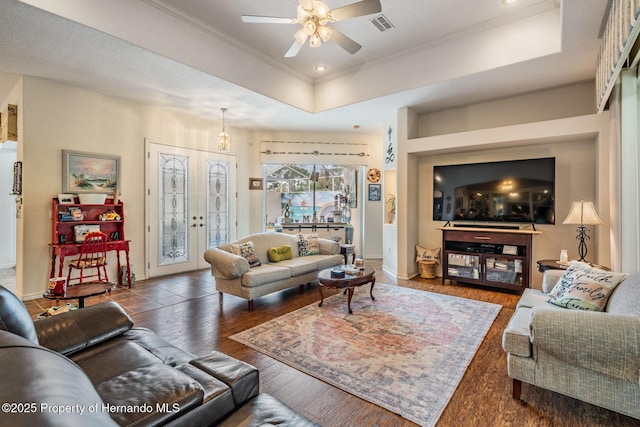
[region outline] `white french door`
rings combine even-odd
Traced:
[[[150,142],[147,145],[147,247],[147,276],[152,277],[206,268],[210,267],[203,258],[203,253],[207,248],[221,245],[235,239],[236,221],[236,161],[235,156],[198,150],[169,146]]]

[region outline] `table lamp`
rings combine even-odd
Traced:
[[[585,260],[587,252],[586,240],[590,240],[589,230],[585,225],[593,225],[604,224],[596,212],[593,202],[581,200],[579,201],[573,202],[569,213],[563,222],[563,224],[578,224],[577,231],[578,233],[576,239],[579,240],[578,252],[580,257],[579,261],[587,262]]]

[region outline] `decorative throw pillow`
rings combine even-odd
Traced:
[[[417,255],[416,262],[423,261],[435,261],[438,265],[440,262],[441,248],[427,249],[416,245],[416,249]]]
[[[609,297],[615,288],[627,275],[623,273],[616,273],[599,269],[593,268],[585,264],[572,262],[550,294],[551,296],[547,301],[555,305],[571,309],[595,311],[600,311],[604,310]]]
[[[293,252],[291,246],[287,245],[281,245],[283,246],[273,247],[268,250],[268,255],[271,262],[278,262],[284,260],[293,258]]]
[[[567,269],[558,281],[554,287],[549,293],[552,297],[556,298],[562,295],[571,285],[574,280],[574,276],[576,271],[580,271],[587,272],[593,269],[589,264],[582,262],[573,260],[575,261],[571,261]]]
[[[306,234],[298,233],[298,247],[300,256],[315,255],[320,254],[320,249],[319,244],[318,237],[317,233]]]
[[[254,245],[252,241],[248,241],[240,244],[231,244],[232,253],[239,255],[246,259],[251,267],[261,266],[261,263],[257,255],[256,256]]]

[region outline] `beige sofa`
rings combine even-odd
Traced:
[[[305,284],[317,281],[317,275],[319,271],[343,263],[344,258],[340,253],[340,244],[331,240],[318,238],[320,254],[301,256],[298,247],[298,236],[275,232],[270,233],[259,233],[250,235],[231,243],[208,249],[204,255],[205,260],[211,264],[212,274],[215,279],[221,304],[225,293],[247,299],[249,312],[253,310],[253,299],[296,286],[300,286],[301,292]],[[232,245],[249,242],[253,242],[255,253],[259,258],[261,266],[250,267],[248,262],[243,256],[232,254]],[[292,246],[293,258],[277,262],[270,262],[268,252],[270,248],[276,247],[286,245]]]
[[[516,310],[503,334],[503,348],[508,354],[508,375],[513,378],[513,398],[520,399],[522,381],[538,386],[636,418],[640,417],[640,273],[631,274],[615,288],[602,312],[567,309],[547,302],[550,292],[562,275],[564,271],[548,270],[544,275],[543,292],[527,288],[519,301]]]

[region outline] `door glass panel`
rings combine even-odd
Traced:
[[[229,242],[230,219],[229,214],[229,162],[225,161],[207,160],[207,220],[208,225],[207,236],[208,247],[216,247]]]
[[[159,181],[160,187],[159,192],[160,226],[159,265],[166,265],[189,261],[188,238],[188,190],[188,157],[161,153],[159,157]]]

